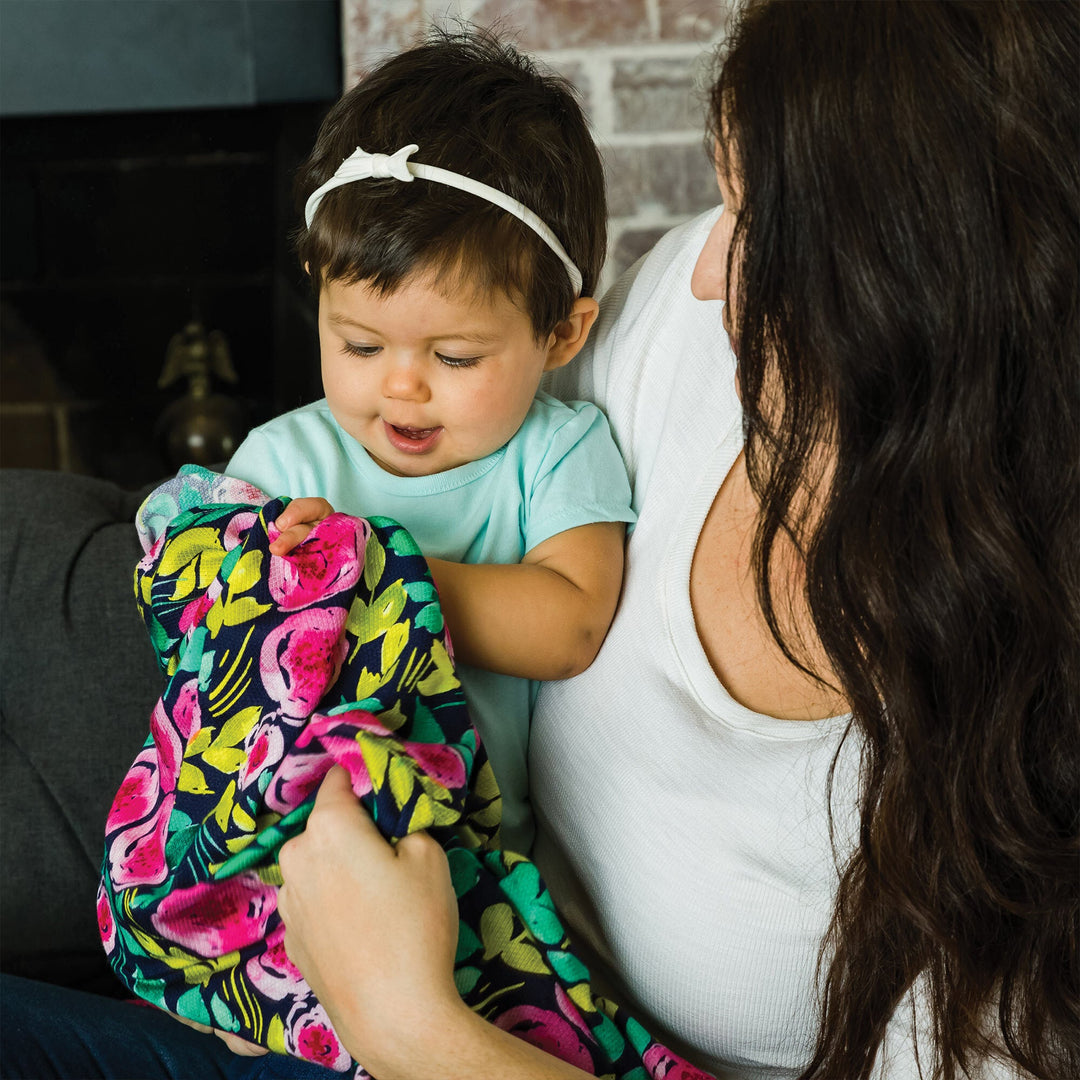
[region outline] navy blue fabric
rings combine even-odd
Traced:
[[[0,976],[0,1076],[6,1080],[240,1080],[332,1080],[342,1075],[307,1062],[275,1053],[251,1058],[233,1054],[217,1036],[197,1032],[154,1008],[5,974]]]

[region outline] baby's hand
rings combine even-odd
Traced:
[[[334,513],[333,508],[326,499],[315,497],[293,499],[274,523],[281,533],[271,544],[269,549],[272,555],[286,555],[305,539],[315,524]]]

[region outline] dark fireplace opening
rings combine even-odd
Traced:
[[[175,453],[178,415],[191,425],[192,393],[205,395],[207,384],[179,364],[176,381],[160,387],[167,351],[198,338],[190,324],[198,322],[215,346],[209,393],[223,395],[229,432],[222,436],[220,415],[202,444],[192,435],[190,460],[198,460],[199,446],[215,460],[247,427],[320,395],[313,297],[291,250],[289,235],[298,220],[292,197],[292,175],[309,150],[327,102],[174,111],[4,117],[0,137],[0,465],[77,470],[135,488],[172,472],[169,424]],[[221,366],[226,351],[235,382]]]

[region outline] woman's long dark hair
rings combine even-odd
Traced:
[[[1080,1077],[1080,844],[1080,556],[1080,324],[1080,183],[1080,10],[1075,2],[809,2],[751,3],[729,41],[711,101],[723,166],[734,172],[743,193],[733,248],[738,284],[735,326],[750,479],[763,507],[754,551],[759,597],[778,641],[781,636],[769,571],[778,538],[793,537],[806,558],[806,599],[863,751],[859,843],[845,867],[821,960],[822,1014],[816,1050],[804,1077],[852,1080],[870,1076],[890,1018],[916,987],[929,1009],[933,1046],[918,1046],[924,1074],[950,1080],[976,1065],[994,1045],[1039,1078]],[[825,445],[835,466],[811,501],[805,487]]]

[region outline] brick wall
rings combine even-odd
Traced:
[[[703,140],[705,104],[710,55],[726,30],[733,0],[342,0],[346,84],[351,86],[379,59],[409,46],[430,23],[465,19],[482,26],[496,25],[501,32],[566,76],[579,90],[605,161],[609,206],[609,254],[602,289],[669,228],[716,203],[716,185]]]

